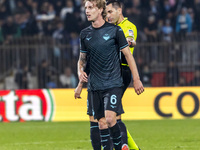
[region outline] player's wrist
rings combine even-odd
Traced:
[[[84,83],[83,81],[80,81],[78,85],[80,87],[82,87]]]
[[[137,44],[136,43],[133,37],[128,37],[126,38],[128,43],[129,47],[133,47]]]
[[[140,77],[137,77],[133,79],[134,82],[139,81],[140,81]]]
[[[129,47],[133,47],[133,42],[129,41]]]

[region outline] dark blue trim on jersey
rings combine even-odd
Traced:
[[[126,44],[125,46],[121,47],[120,46],[120,50],[130,45]]]
[[[80,50],[80,52],[85,53],[87,53],[87,51],[84,51]]]

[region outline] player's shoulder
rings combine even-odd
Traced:
[[[116,29],[119,27],[111,23],[107,22],[105,24],[105,27],[117,28]]]
[[[134,23],[133,24],[130,20],[129,21],[127,17],[126,23],[130,25],[135,26]]]
[[[128,28],[136,29],[135,23],[134,25],[131,21],[129,21],[127,17],[126,20],[124,23],[124,25]]]
[[[82,35],[86,34],[92,30],[92,26],[91,25],[81,30],[80,35]]]
[[[118,26],[110,23],[106,22],[104,26],[106,29],[104,29],[110,32],[111,30],[113,33],[116,32],[122,28]]]
[[[118,29],[120,27],[116,25],[108,22],[106,22],[105,25],[105,27],[115,28]]]

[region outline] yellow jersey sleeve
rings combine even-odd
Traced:
[[[134,38],[135,42],[137,38],[137,29],[135,25],[128,20],[128,18],[124,18],[124,20],[120,23],[117,25],[121,27],[124,33],[126,38],[129,37]],[[131,48],[130,46],[130,50],[133,55],[134,47]]]

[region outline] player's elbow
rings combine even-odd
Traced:
[[[122,52],[124,54],[125,58],[132,56],[131,52],[129,48],[130,47],[127,47],[123,49]]]

